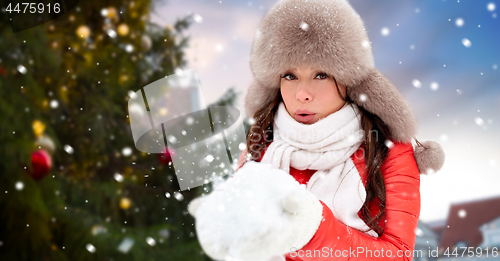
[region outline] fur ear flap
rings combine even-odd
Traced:
[[[432,141],[425,141],[419,146],[415,147],[414,151],[414,155],[417,163],[417,165],[421,174],[429,174],[437,171],[441,169],[444,163],[445,155],[443,150],[439,143]]]
[[[364,80],[355,86],[347,86],[347,93],[351,100],[371,113],[377,115],[389,128],[391,139],[405,143],[410,141],[415,136],[417,129],[417,120],[411,108],[404,98],[386,77],[374,67]]]

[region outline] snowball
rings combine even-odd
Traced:
[[[271,164],[266,164],[254,162],[247,162],[244,166],[234,173],[227,181],[216,186],[214,190],[198,208],[196,212],[198,228],[202,228],[198,232],[200,238],[216,240],[218,246],[236,246],[229,251],[239,251],[253,244],[252,242],[266,236],[271,231],[279,231],[283,234],[292,225],[289,219],[285,218],[286,213],[283,212],[281,200],[287,196],[298,191],[305,191],[305,187],[300,185],[296,180],[285,171],[271,168]],[[231,233],[224,233],[224,231],[231,231]]]

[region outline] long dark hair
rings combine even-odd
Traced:
[[[363,107],[359,106],[361,121],[361,126],[364,132],[363,145],[367,176],[365,189],[366,191],[366,199],[361,209],[362,218],[367,225],[376,232],[379,236],[382,235],[385,227],[385,219],[383,223],[384,229],[379,225],[384,218],[386,210],[386,194],[385,183],[381,169],[388,153],[388,148],[385,141],[389,138],[389,133],[388,128],[385,124],[378,116],[367,111]],[[283,100],[279,87],[274,94],[275,99],[270,101],[255,112],[254,117],[255,123],[251,126],[246,138],[247,146],[247,154],[246,161],[251,161],[260,160],[262,152],[273,139],[273,120],[279,105]],[[339,96],[347,103],[353,103],[351,99],[346,95],[342,94],[334,77],[335,82]],[[369,206],[374,203],[380,206],[380,211],[371,217]]]

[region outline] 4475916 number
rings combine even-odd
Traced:
[[[43,13],[46,11],[49,13],[54,12],[52,13],[57,13],[61,12],[60,3],[54,3],[51,10],[51,3],[46,4],[47,8],[48,9],[45,9],[45,5],[42,3],[17,3],[17,6],[16,4],[13,10],[12,7],[12,3],[9,3],[5,11],[10,13],[14,12],[21,13],[19,12],[26,13],[27,13],[27,9],[29,8],[29,13]],[[22,11],[22,6],[23,4],[24,8]]]
[[[486,257],[498,257],[499,255],[499,249],[496,247],[491,248],[491,250],[488,246],[487,248],[483,249],[479,247],[473,248],[474,247],[458,247],[454,248],[453,252],[450,253],[450,249],[448,247],[442,254],[448,257],[452,256],[459,257],[457,256],[465,257],[463,256],[472,257],[480,257],[483,255]],[[464,251],[460,254],[459,252],[459,248]],[[485,252],[484,254],[482,253]]]

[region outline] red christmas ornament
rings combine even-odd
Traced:
[[[45,150],[41,149],[32,153],[31,162],[32,167],[32,171],[30,174],[34,180],[38,181],[45,177],[49,172],[52,166],[52,162],[50,156]]]
[[[158,157],[159,161],[163,164],[169,164],[167,163],[172,162],[172,158],[175,157],[175,151],[172,149],[167,148],[166,150],[159,154],[158,153]]]

